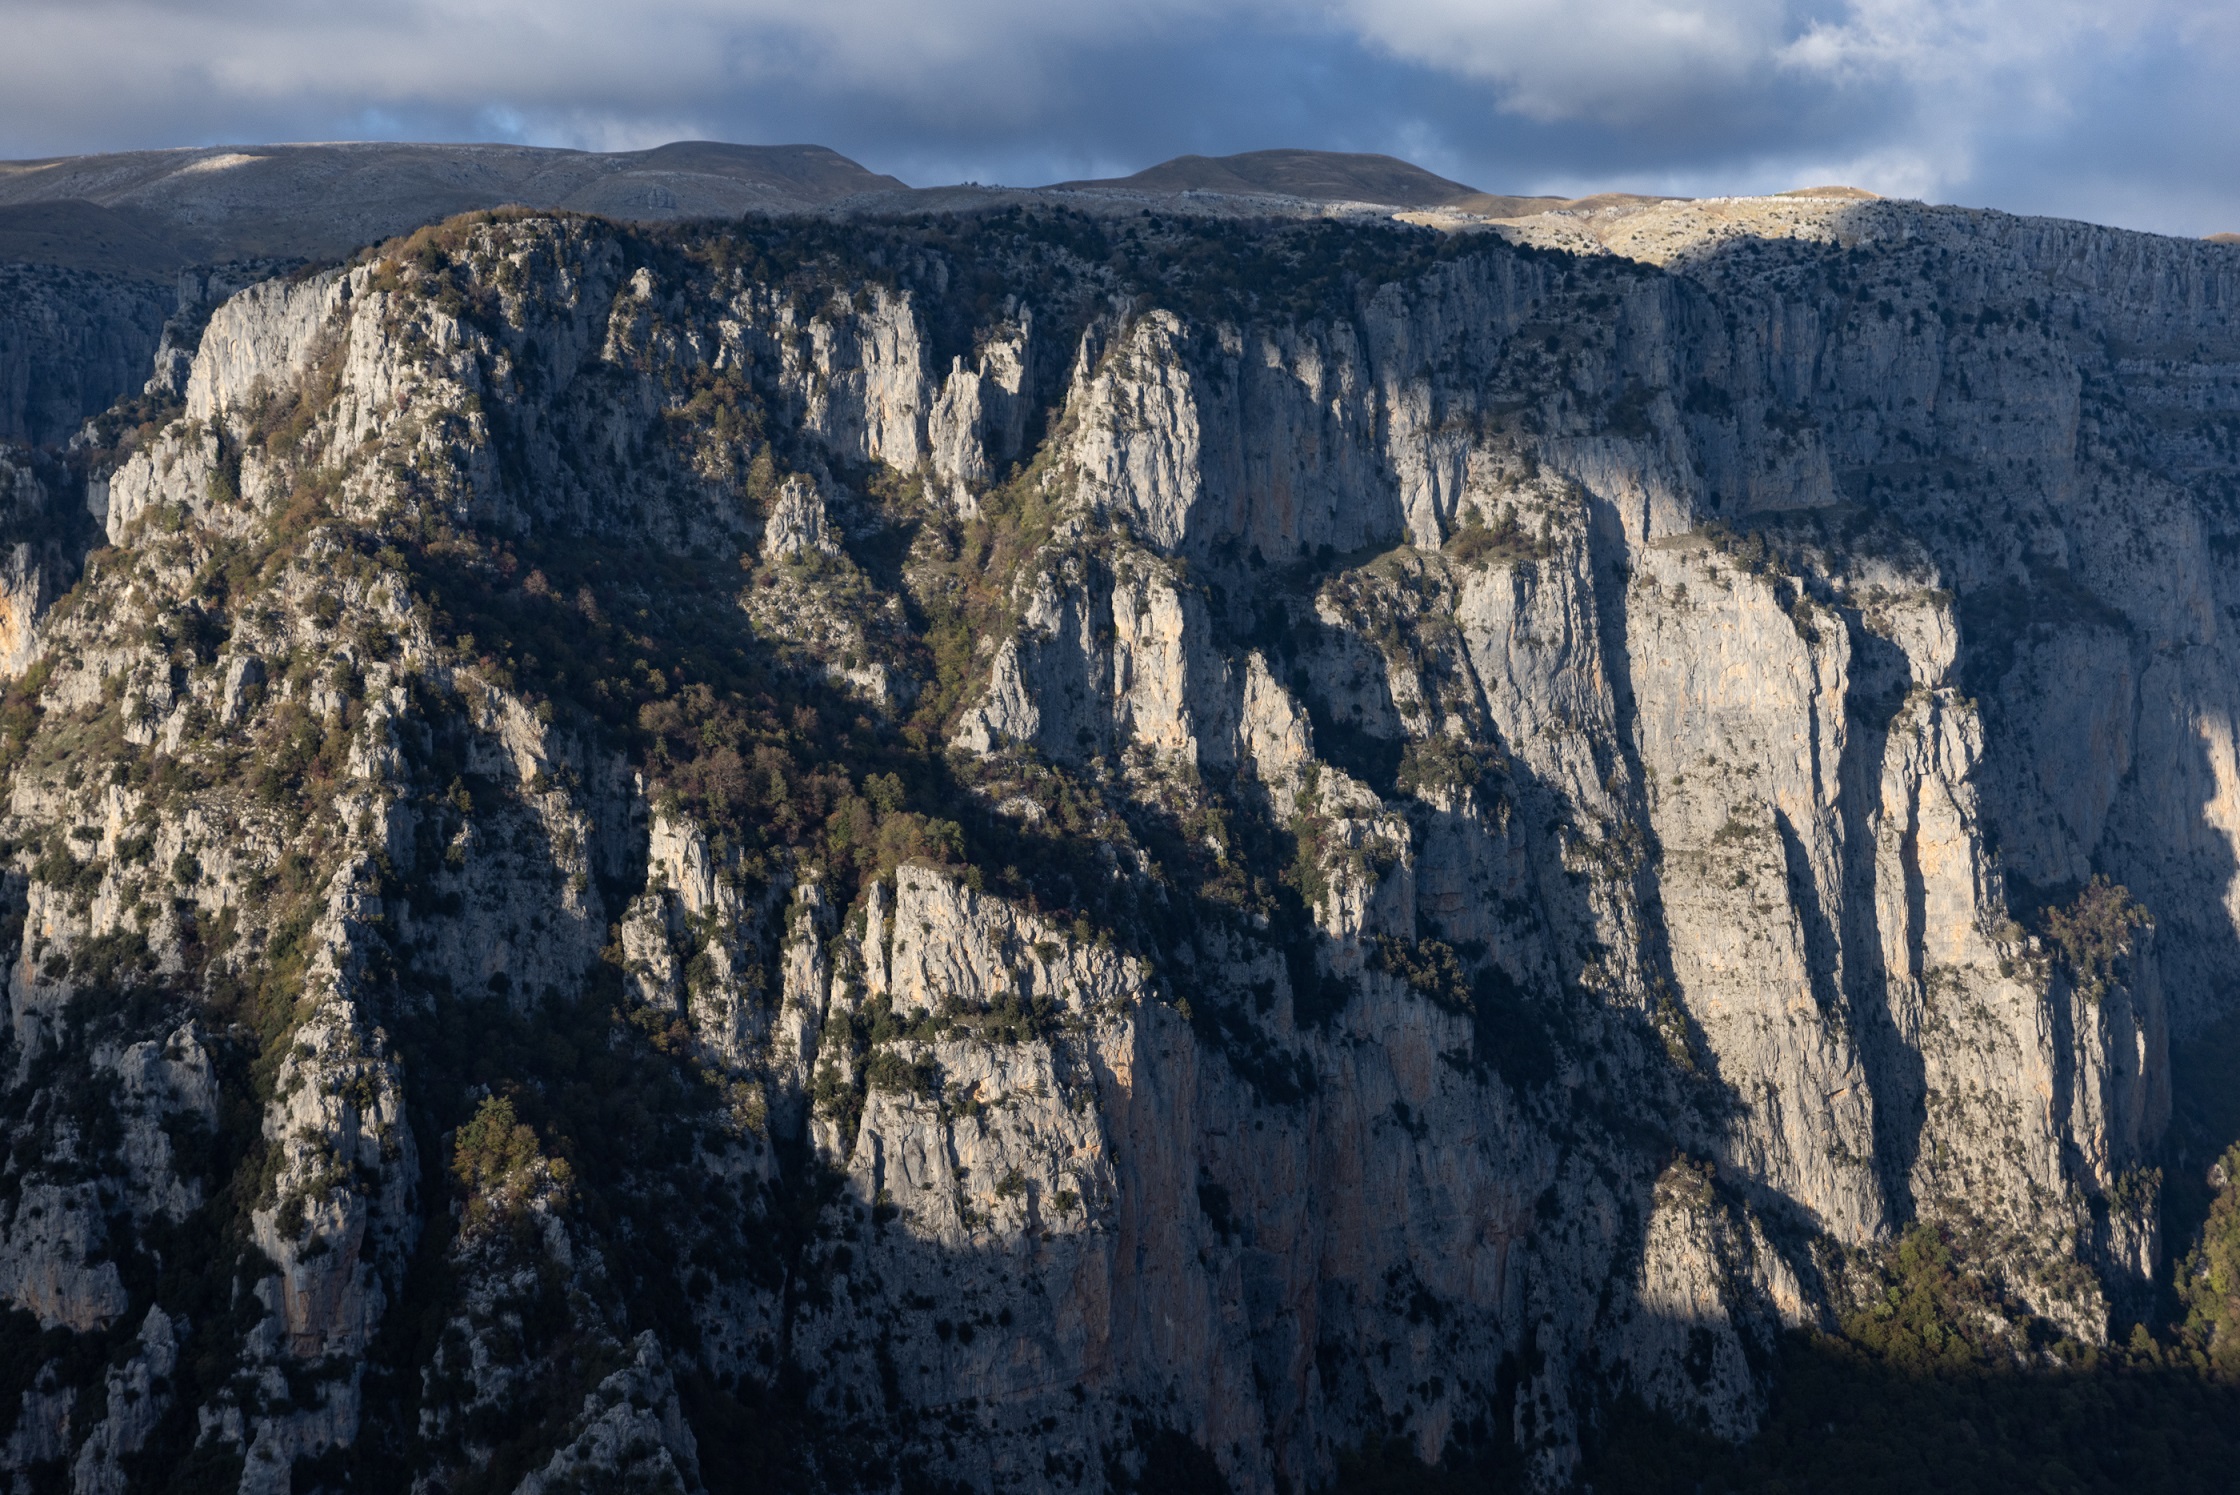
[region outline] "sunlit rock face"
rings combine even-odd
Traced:
[[[1934,1221],[2020,1313],[2097,1342],[2161,1260],[2152,1168],[2171,1106],[2171,1046],[2227,1014],[2240,908],[2232,420],[2240,411],[2240,250],[1913,205],[1804,198],[1539,217],[1492,230],[1003,212],[971,220],[638,231],[571,217],[478,217],[226,298],[123,422],[61,464],[0,466],[19,543],[0,555],[8,980],[0,1262],[20,1408],[3,1461],[107,1492],[173,1465],[239,1489],[882,1488],[924,1476],[979,1489],[1099,1489],[1196,1472],[1269,1495],[1328,1481],[1348,1452],[1386,1440],[1564,1485],[1598,1412],[1624,1396],[1729,1440],[1756,1428],[1779,1334],[1848,1312],[1878,1247]]]

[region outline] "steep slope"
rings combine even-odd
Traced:
[[[1876,1301],[1899,1233],[1942,1242],[1973,1283],[1968,1329],[2018,1365],[2085,1357],[2151,1308],[2171,1029],[2205,1031],[2233,1009],[2229,750],[2233,251],[1984,215],[1804,199],[1726,237],[1673,227],[1668,262],[1381,225],[1109,222],[1057,211],[918,223],[656,230],[526,214],[463,219],[325,272],[242,289],[196,330],[186,376],[114,421],[82,496],[59,471],[15,479],[26,522],[94,510],[108,544],[15,603],[24,669],[2,705],[12,954],[0,1235],[8,1467],[81,1488],[853,1488],[953,1479],[973,1488],[1302,1488],[1386,1447],[1560,1486],[1598,1420],[1627,1399],[1723,1440],[1757,1427],[1783,1329],[1831,1327]]]

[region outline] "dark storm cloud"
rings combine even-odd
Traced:
[[[463,0],[341,4],[327,0],[0,0],[0,154],[23,156],[157,145],[329,138],[510,139],[614,149],[686,137],[822,142],[911,181],[1035,181],[1132,170],[1171,155],[1287,145],[1390,151],[1490,190],[1746,192],[1835,180],[1906,195],[2092,217],[2181,232],[2240,226],[2240,116],[2225,82],[2240,54],[2240,26],[2221,5],[2142,0],[2123,6],[2067,0],[1508,0],[1124,0],[1068,5],[1038,0]]]

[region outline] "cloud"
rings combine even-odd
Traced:
[[[13,42],[0,68],[10,87],[9,114],[28,117],[30,101],[82,118],[117,100],[80,91],[103,76],[179,108],[209,112],[277,105],[314,108],[331,99],[450,108],[497,97],[518,108],[642,111],[664,98],[712,106],[751,88],[857,90],[889,97],[929,96],[968,82],[974,104],[1001,103],[1008,80],[1033,85],[1045,59],[1077,57],[1136,35],[1166,31],[1204,8],[1182,0],[1135,0],[1108,6],[1054,6],[1022,0],[961,0],[941,7],[890,0],[649,0],[624,8],[602,0],[404,0],[363,4],[242,0],[15,0],[3,8]]]
[[[1701,108],[1770,71],[1791,27],[1783,0],[1696,0],[1508,0],[1490,5],[1467,0],[1348,0],[1344,13],[1363,39],[1426,66],[1486,80],[1496,86],[1503,106],[1529,118],[1552,121],[1586,118],[1624,125],[1655,119],[1679,108]]]
[[[1872,176],[1876,156],[1888,165],[1888,187],[1929,195],[2006,197],[2005,205],[2087,215],[2106,210],[2113,181],[2095,169],[2109,138],[2131,136],[2127,173],[2139,186],[2153,181],[2159,209],[2128,193],[2132,221],[2158,227],[2182,227],[2166,208],[2218,176],[2227,202],[2240,208],[2230,152],[2203,152],[2205,138],[2231,138],[2232,109],[2188,86],[2205,63],[2225,74],[2240,53],[2235,33],[2211,41],[2196,23],[2206,7],[2169,0],[2131,0],[2124,6],[2077,0],[1854,0],[1840,18],[1815,23],[1783,50],[1784,67],[1837,89],[1883,86],[1902,104],[1861,151],[1861,175]]]
[[[2240,56],[2240,17],[2199,0],[1766,0],[886,0],[196,0],[0,0],[0,153],[17,156],[153,145],[317,138],[490,138],[620,149],[688,136],[825,143],[910,180],[1036,180],[1135,168],[1182,151],[1222,152],[1282,144],[1391,151],[1491,189],[1752,191],[1838,178],[1885,190],[2189,229],[2240,225],[2239,112],[2224,81]]]
[[[2240,11],[2189,0],[1819,0],[1343,0],[1343,13],[1367,45],[1441,73],[1483,80],[1495,108],[1512,116],[1574,127],[1567,139],[1629,146],[1635,163],[1611,179],[1675,191],[1754,190],[1807,180],[1843,180],[1899,195],[1949,197],[2082,215],[2113,211],[2148,226],[2186,229],[2212,220],[2240,222],[2240,156],[2231,145],[2240,116],[2225,80],[2240,57]],[[1684,160],[1659,153],[1677,141],[1688,149]],[[2106,147],[2124,141],[2120,165]]]
[[[1840,19],[1817,19],[1784,51],[1791,64],[1832,75],[1895,72],[1918,82],[1951,83],[2005,76],[2049,81],[2085,46],[2102,47],[2135,37],[2174,7],[2151,0],[2134,0],[2122,7],[2071,0],[1853,0]]]

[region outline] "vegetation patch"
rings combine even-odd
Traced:
[[[2058,952],[2077,989],[2088,1002],[2097,1003],[2118,975],[2121,962],[2132,953],[2135,933],[2152,928],[2152,921],[2145,908],[2130,897],[2128,890],[2097,875],[2066,907],[2048,907],[2043,916],[2045,935]]]

